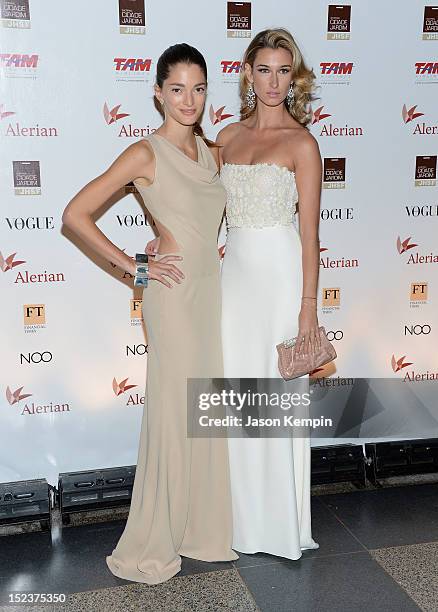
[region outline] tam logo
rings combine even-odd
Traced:
[[[221,60],[222,73],[227,74],[239,74],[241,70],[241,62],[239,61],[227,60]]]
[[[151,68],[152,60],[149,58],[124,58],[116,57],[114,59],[115,69],[116,71],[145,72],[149,72]]]
[[[320,62],[321,75],[351,75],[354,66],[353,62]]]

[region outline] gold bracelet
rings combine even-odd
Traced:
[[[302,296],[301,300],[302,299],[310,299],[317,300],[317,298],[315,297],[306,296]]]

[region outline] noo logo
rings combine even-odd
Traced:
[[[53,354],[49,351],[45,351],[43,352],[36,352],[26,354],[20,353],[20,365],[23,365],[23,363],[31,364],[31,363],[35,364],[40,363],[47,363],[53,360]]]
[[[422,324],[424,325],[419,324],[411,325],[409,326],[405,324],[404,329],[404,335],[427,335],[431,332],[431,328],[430,324]]]
[[[329,341],[338,341],[343,339],[344,335],[343,331],[342,330],[338,330],[334,331],[331,330],[326,332],[326,335]]]

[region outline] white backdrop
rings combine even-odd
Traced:
[[[258,0],[235,7],[224,1],[146,2],[144,20],[140,1],[125,0],[120,10],[117,0],[58,2],[51,0],[0,0],[0,106],[1,240],[2,340],[0,481],[45,477],[54,485],[59,472],[136,463],[146,372],[146,340],[139,299],[118,269],[89,252],[61,230],[61,214],[68,201],[86,183],[103,172],[121,151],[161,123],[152,101],[156,59],[169,44],[186,41],[202,50],[209,66],[209,94],[203,125],[209,138],[238,117],[238,63],[252,35],[268,27],[286,26],[294,35],[320,84],[311,131],[318,139],[326,170],[321,215],[320,322],[326,326],[339,354],[335,368],[319,371],[319,377],[432,378],[438,376],[436,343],[438,258],[436,166],[438,121],[436,98],[438,78],[438,8],[413,0],[402,7],[398,1],[356,0],[345,6],[329,6],[326,1]],[[97,225],[130,256],[143,250],[152,233],[138,197],[128,188],[103,209]],[[408,437],[395,418],[390,437]],[[438,434],[428,428],[424,437]]]

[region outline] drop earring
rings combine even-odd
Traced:
[[[288,91],[286,99],[289,110],[291,110],[292,107],[294,103],[295,98],[293,88],[293,83],[291,83]]]
[[[249,86],[246,93],[246,103],[249,109],[250,110],[254,110],[256,98],[252,84],[249,84]]]

